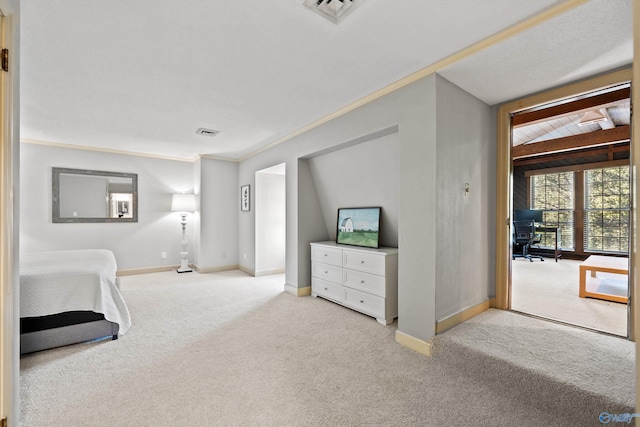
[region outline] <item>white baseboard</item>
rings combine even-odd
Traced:
[[[172,265],[156,267],[151,267],[135,269],[118,270],[116,274],[118,277],[151,273],[168,271],[175,270],[181,267],[178,263],[177,265]],[[202,274],[225,271],[235,270],[240,269],[238,265],[232,265],[216,267],[201,268],[198,265],[190,264],[190,268]]]
[[[257,270],[255,272],[255,277],[265,276],[267,275],[280,274],[285,273],[285,268],[277,268],[277,269]]]
[[[118,270],[115,275],[119,277],[126,276],[144,274],[159,272],[163,272],[167,271],[176,270],[180,267],[179,263],[178,265],[172,265],[157,267],[151,267],[134,269]]]
[[[432,353],[432,343],[414,337],[397,330],[396,333],[396,342],[419,353],[430,357]]]
[[[202,274],[218,272],[225,271],[236,270],[240,269],[238,265],[232,265],[216,267],[209,267],[203,268],[196,265],[195,269],[197,272]]]
[[[301,288],[296,287],[287,283],[285,283],[284,287],[284,291],[293,295],[298,296],[307,296],[311,294],[311,286],[309,286]]]
[[[253,277],[255,277],[255,271],[246,267],[239,265],[237,269]]]

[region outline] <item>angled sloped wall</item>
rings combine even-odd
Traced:
[[[330,240],[335,240],[337,229],[337,209],[347,207],[382,207],[380,230],[380,246],[397,247],[398,241],[398,143],[397,128],[394,127],[381,136],[373,135],[371,140],[366,140],[355,145],[309,158],[309,165],[318,196],[328,234]]]

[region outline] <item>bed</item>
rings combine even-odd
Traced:
[[[96,249],[92,250],[73,250],[29,253],[21,255],[20,264],[20,322],[21,354],[107,337],[114,339],[125,333],[131,327],[131,318],[126,304],[119,290],[116,275],[117,266],[114,254],[110,250]]]

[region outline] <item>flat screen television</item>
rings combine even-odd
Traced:
[[[339,208],[338,213],[336,243],[348,245],[375,248],[379,248],[379,235],[381,207],[360,207],[358,208]]]

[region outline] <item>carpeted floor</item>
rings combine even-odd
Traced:
[[[627,308],[625,304],[589,298],[579,298],[579,269],[580,261],[566,259],[555,262],[551,260],[530,262],[522,258],[518,258],[512,262],[512,309],[523,312],[625,337],[627,336]],[[601,284],[614,283],[619,284],[625,295],[628,280],[627,276],[616,275],[598,272],[599,279],[593,279],[588,275],[587,289],[598,280]]]
[[[434,339],[435,354],[429,359],[395,343],[396,324],[386,327],[366,316],[319,298],[295,297],[283,292],[283,275],[251,278],[238,271],[203,275],[168,272],[122,278],[122,291],[134,319],[132,329],[118,340],[76,345],[28,355],[21,359],[21,394],[24,426],[330,426],[339,425],[432,426],[597,426],[600,412],[634,412],[634,343],[492,309]]]

